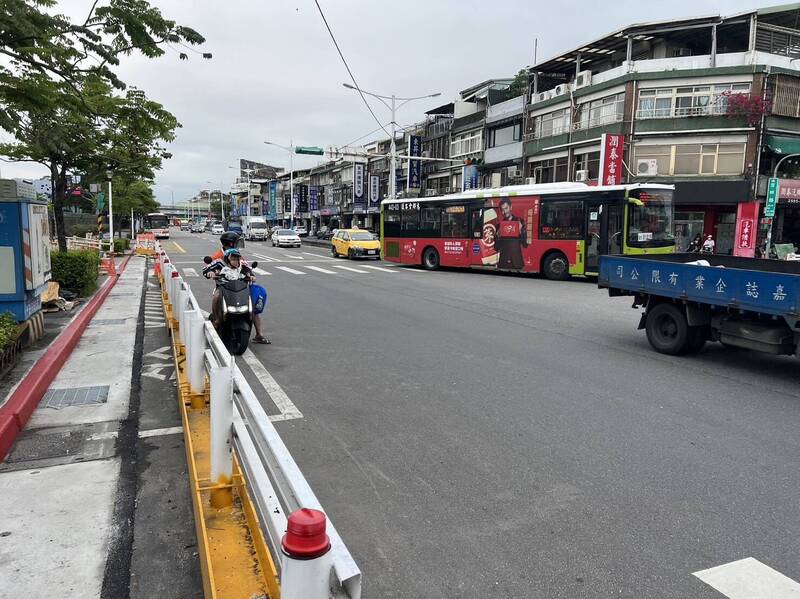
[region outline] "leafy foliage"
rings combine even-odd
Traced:
[[[64,251],[53,252],[51,256],[52,279],[58,282],[62,288],[66,289],[80,296],[87,296],[94,292],[97,286],[97,280],[99,272],[99,255],[96,251],[76,250]]]
[[[770,109],[770,104],[766,98],[759,94],[745,93],[735,93],[727,91],[722,94],[726,99],[726,116],[729,118],[745,118],[749,126],[754,126],[760,123],[762,116],[768,113]]]
[[[0,313],[0,350],[1,350],[8,346],[16,337],[19,330],[19,326],[11,312]]]
[[[523,68],[517,74],[508,90],[508,97],[511,98],[517,97],[526,93],[527,88],[528,76],[527,70]]]

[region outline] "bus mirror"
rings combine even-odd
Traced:
[[[640,200],[636,198],[628,198],[628,203],[632,204],[638,207],[642,207],[646,204]]]

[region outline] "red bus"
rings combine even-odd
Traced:
[[[673,230],[673,185],[637,184],[595,187],[579,183],[553,183],[468,191],[448,196],[413,199],[383,200],[381,207],[381,235],[384,260],[404,264],[420,265],[431,271],[441,266],[537,273],[542,271],[549,279],[564,280],[573,275],[597,275],[600,255],[670,253],[676,251]]]

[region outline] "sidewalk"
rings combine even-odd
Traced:
[[[193,597],[201,587],[194,549],[195,540],[184,452],[174,386],[167,372],[158,377],[147,377],[147,362],[169,342],[162,320],[159,327],[160,293],[147,278],[145,259],[134,257],[130,262],[66,361],[0,469],[0,595],[2,599],[51,596],[55,591],[60,597]]]

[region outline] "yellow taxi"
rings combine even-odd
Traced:
[[[351,259],[360,258],[371,258],[380,259],[380,242],[371,232],[361,229],[338,229],[331,239],[333,257],[346,256]]]

